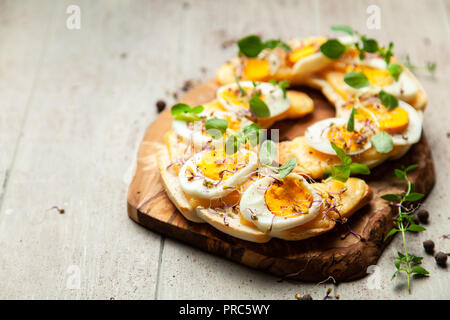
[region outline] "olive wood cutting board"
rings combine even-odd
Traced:
[[[161,182],[156,160],[156,153],[162,145],[164,133],[171,127],[171,119],[170,110],[164,110],[147,130],[139,149],[133,177],[128,191],[127,204],[129,217],[136,222],[154,231],[207,251],[253,268],[266,271],[278,276],[305,281],[321,281],[331,276],[337,281],[347,281],[365,276],[368,266],[375,264],[389,241],[382,241],[392,226],[393,213],[387,202],[379,198],[382,194],[403,192],[404,186],[393,176],[393,170],[403,165],[418,164],[419,168],[408,174],[418,193],[428,193],[432,189],[435,179],[434,166],[428,144],[423,134],[421,141],[412,147],[408,153],[399,160],[386,162],[373,170],[371,175],[364,178],[373,190],[373,197],[369,204],[362,208],[351,217],[346,225],[337,224],[335,229],[318,237],[297,241],[271,239],[268,243],[260,244],[238,239],[223,233],[204,223],[193,223],[183,217],[169,199]],[[280,129],[280,141],[284,138],[293,138],[304,133],[307,126],[321,119],[334,116],[334,109],[321,93],[312,89],[302,87],[298,89],[308,93],[314,99],[315,107],[313,114],[301,119],[280,121],[272,127]],[[214,99],[217,86],[213,80],[189,91],[181,101],[191,105],[198,105]],[[343,237],[348,231],[348,224],[353,231],[362,235],[366,240],[362,241],[351,233]]]

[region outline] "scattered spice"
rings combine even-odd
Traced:
[[[427,210],[423,209],[422,209],[418,211],[417,216],[421,223],[426,224],[428,223],[429,213]]]
[[[166,102],[162,100],[158,100],[156,103],[156,105],[158,113],[162,112],[165,108],[166,106]]]
[[[310,294],[303,295],[303,296],[299,293],[298,292],[295,296],[296,299],[299,300],[313,300],[313,299]]]
[[[193,88],[194,84],[195,83],[191,80],[187,80],[185,81],[184,81],[183,85],[181,89],[181,90],[185,92],[188,91]]]
[[[435,257],[436,262],[439,266],[444,267],[446,267],[447,263],[447,254],[443,252],[438,252]]]
[[[53,206],[48,210],[55,209],[61,214],[64,214],[65,213],[65,209],[61,208],[59,208],[59,207],[55,205],[56,206]]]
[[[124,52],[120,54],[120,58],[122,59],[126,59],[127,58],[127,54],[128,53]]]
[[[447,134],[447,138],[450,138],[450,132],[447,132],[446,136]]]
[[[432,240],[427,240],[423,242],[423,246],[425,250],[425,252],[430,253],[428,254],[432,254],[434,251],[435,244],[434,243]]]
[[[330,295],[332,291],[332,288],[328,288],[326,294],[326,296],[321,300],[326,300],[330,298]]]

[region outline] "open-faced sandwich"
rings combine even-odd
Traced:
[[[185,218],[193,222],[206,223],[223,232],[240,239],[262,243],[274,238],[289,240],[299,240],[317,236],[334,228],[337,223],[345,223],[358,209],[370,202],[371,190],[363,179],[356,177],[370,174],[370,169],[388,160],[402,157],[422,136],[422,114],[427,100],[425,92],[415,77],[393,57],[392,43],[386,48],[346,27],[335,29],[347,32],[346,36],[337,38],[321,37],[294,39],[286,43],[279,40],[262,41],[258,36],[249,36],[239,40],[239,55],[219,68],[216,79],[219,86],[214,100],[199,106],[190,106],[179,103],[172,107],[171,112],[174,117],[171,130],[165,134],[166,146],[158,155],[158,166],[167,194]],[[291,84],[311,86],[320,89],[336,109],[336,117],[319,121],[308,127],[304,134],[289,141],[278,142],[276,132],[267,131],[279,120],[300,118],[314,111],[313,101],[306,93],[287,89]]]

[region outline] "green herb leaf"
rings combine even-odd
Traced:
[[[416,164],[415,164],[408,166],[405,170],[405,172],[409,172],[419,167],[418,166],[417,164]]]
[[[276,158],[277,154],[276,144],[271,140],[265,140],[261,145],[259,154],[260,156],[260,160],[261,164],[270,166]]]
[[[171,114],[174,115],[176,120],[179,120],[189,122],[200,121],[198,120],[204,119],[203,118],[197,115],[202,112],[203,112],[204,108],[203,106],[197,106],[193,108],[191,108],[187,105],[182,103],[178,103],[174,105],[173,105],[171,109]]]
[[[392,110],[396,107],[398,106],[398,99],[392,95],[388,93],[383,90],[382,89],[379,93],[379,97],[382,104],[388,108],[388,110]]]
[[[384,240],[385,241],[390,237],[397,233],[399,230],[394,228],[392,229],[391,229],[385,237]]]
[[[383,131],[381,131],[372,137],[370,141],[376,150],[377,152],[384,153],[389,153],[393,148],[393,143],[392,138],[387,132]]]
[[[345,74],[344,78],[344,82],[351,87],[357,89],[363,88],[369,86],[370,84],[366,76],[363,72],[350,72]]]
[[[250,35],[240,39],[237,43],[241,54],[251,58],[258,56],[258,55],[265,47],[263,43],[260,38],[256,35]]]
[[[281,166],[279,168],[279,174],[281,179],[282,179],[289,175],[295,167],[297,163],[297,159],[294,157],[292,158],[291,158]]]
[[[412,224],[408,226],[407,230],[413,232],[418,232],[426,230],[427,229],[422,226],[416,224]]]
[[[208,119],[205,123],[205,128],[208,133],[215,139],[220,139],[226,131],[228,127],[228,121],[226,120],[215,118],[211,118],[213,119]]]
[[[344,150],[338,147],[335,143],[331,142],[330,143],[333,149],[334,150],[341,161],[342,163],[347,164],[347,165],[351,163],[351,158],[347,156]],[[348,163],[348,158],[350,159],[350,163]]]
[[[264,42],[264,47],[269,49],[273,49],[277,47],[279,47],[283,49],[288,52],[292,50],[291,49],[289,45],[279,39],[272,39]]]
[[[424,194],[420,193],[413,192],[409,193],[405,198],[405,202],[406,201],[412,202],[417,201],[423,198],[424,196]]]
[[[381,198],[387,201],[395,203],[395,202],[399,201],[399,199],[401,195],[397,194],[384,194],[386,195],[382,195]]]
[[[279,81],[278,85],[282,91],[283,93],[283,98],[286,99],[287,95],[287,91],[286,89],[290,86],[290,82],[285,80],[284,80],[280,82]]]
[[[320,51],[327,57],[331,59],[336,59],[340,57],[346,51],[346,47],[336,39],[330,39],[320,46]]]
[[[261,118],[265,118],[270,117],[270,111],[268,107],[264,101],[259,98],[259,94],[255,94],[249,101],[249,105],[251,110],[256,117]]]
[[[179,113],[185,112],[189,112],[191,108],[186,104],[180,103],[176,103],[178,104],[173,105],[171,109],[171,114],[174,115],[181,114]]]
[[[424,268],[419,266],[415,266],[412,270],[413,273],[416,274],[424,275],[428,275],[430,273]]]
[[[245,141],[249,141],[252,146],[256,146],[259,142],[260,138],[260,132],[261,128],[258,124],[254,123],[253,123],[243,128],[243,130]]]
[[[372,39],[365,39],[365,37],[362,37],[363,46],[363,50],[366,52],[370,53],[374,53],[378,51],[379,47],[378,48],[378,43],[376,40]]]
[[[350,165],[350,169],[352,174],[356,174],[369,175],[371,172],[369,168],[366,165],[357,163],[351,163]]]
[[[352,132],[354,131],[354,115],[357,114],[357,111],[353,106],[349,118],[347,125],[347,131]]]
[[[331,177],[336,180],[338,180],[342,182],[346,182],[348,179],[351,173],[350,167],[346,165],[342,164],[340,165],[335,165],[331,167]]]
[[[395,169],[394,172],[395,176],[400,180],[407,181],[407,177],[405,171],[397,169]]]
[[[394,46],[392,42],[390,42],[388,47],[387,49],[383,47],[378,50],[378,52],[384,59],[387,65],[388,64],[390,63],[390,60],[393,54],[392,52],[393,46]]]
[[[225,146],[225,148],[226,154],[231,155],[236,153],[239,148],[240,144],[240,140],[238,136],[235,135],[231,135],[227,140]]]
[[[399,77],[401,74],[403,70],[401,66],[397,64],[389,64],[387,69],[391,75],[395,80],[396,81],[398,81]]]
[[[203,118],[195,114],[191,113],[180,113],[175,116],[175,120],[178,120],[188,122],[193,122],[202,120]]]
[[[344,32],[350,35],[352,35],[356,33],[351,27],[344,25],[336,25],[331,27],[331,30],[339,32]]]
[[[237,85],[240,92],[240,96],[245,96],[247,94],[245,90],[241,87],[238,75],[236,74],[234,75],[236,84]],[[253,83],[256,88],[254,80]]]

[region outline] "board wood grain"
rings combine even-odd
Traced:
[[[277,276],[306,281],[321,281],[331,276],[337,281],[347,281],[365,276],[368,266],[375,264],[388,242],[382,241],[392,226],[392,213],[389,204],[380,198],[381,194],[402,192],[404,186],[395,179],[392,173],[394,169],[404,165],[418,163],[419,167],[409,175],[418,192],[428,193],[432,189],[435,179],[434,167],[430,151],[425,136],[400,160],[387,162],[383,165],[373,170],[371,175],[365,179],[372,189],[374,194],[371,202],[352,216],[347,224],[337,225],[335,229],[323,235],[314,238],[298,241],[288,241],[272,238],[268,243],[262,244],[253,243],[232,237],[217,230],[205,223],[193,223],[185,219],[170,201],[161,182],[156,162],[156,153],[163,145],[163,135],[171,126],[170,112],[166,109],[147,130],[138,152],[136,167],[128,192],[128,216],[138,223],[152,230],[202,249],[256,269],[267,271]],[[333,116],[334,110],[330,103],[317,91],[307,88],[298,88],[310,94],[316,104],[314,113],[302,119],[281,121],[272,126],[280,129],[280,138],[292,138],[302,134],[307,126],[321,119]],[[201,104],[214,99],[217,86],[212,80],[192,90],[183,97],[182,101],[192,105]],[[348,233],[348,227],[362,235],[365,241]]]

